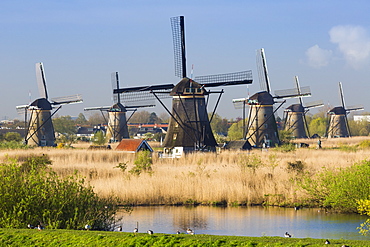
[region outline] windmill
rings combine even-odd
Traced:
[[[317,101],[308,103],[304,106],[302,96],[298,97],[298,104],[293,104],[288,107],[284,110],[284,117],[285,121],[284,126],[285,130],[291,132],[294,138],[308,138],[310,135],[306,118],[306,114],[310,109],[323,106],[324,105],[322,101]],[[295,80],[296,88],[300,95],[300,87],[299,83],[298,76],[295,76]]]
[[[108,111],[108,130],[106,136],[107,140],[114,142],[118,142],[125,138],[129,138],[129,133],[127,123],[136,110],[141,107],[151,107],[155,104],[146,105],[124,106],[121,102],[121,94],[116,94],[118,95],[113,94],[113,98],[114,104],[111,106],[92,107],[84,108],[84,111],[99,110],[103,113],[103,111]],[[113,89],[119,89],[119,77],[118,72],[113,72],[111,75]],[[126,119],[126,111],[133,111],[130,117]]]
[[[55,146],[55,136],[52,118],[57,111],[62,107],[62,105],[82,102],[82,98],[80,94],[75,95],[55,98],[49,100],[46,85],[46,80],[43,65],[43,63],[36,63],[36,75],[40,97],[28,105],[16,106],[17,110],[24,113],[26,122],[27,122],[27,111],[31,112],[30,113],[30,118],[27,127],[27,132],[25,138],[25,143],[29,145],[42,146]],[[53,108],[54,112],[52,113]]]
[[[326,134],[328,138],[339,137],[350,137],[351,135],[347,117],[348,114],[353,111],[364,110],[363,106],[354,106],[346,108],[345,104],[343,91],[341,82],[339,82],[339,95],[340,93],[341,106],[339,106],[335,107],[328,111],[329,122]]]
[[[245,134],[243,134],[249,142],[251,146],[257,147],[261,147],[264,145],[271,146],[280,145],[280,140],[278,134],[278,130],[274,114],[283,104],[286,100],[279,102],[274,99],[283,99],[301,97],[311,95],[309,87],[300,88],[300,90],[294,89],[281,90],[275,91],[275,96],[271,95],[271,90],[267,67],[264,50],[263,48],[257,51],[257,67],[259,75],[260,85],[262,91],[256,93],[249,98],[235,99],[233,101],[235,107],[239,108],[241,104],[245,107],[245,105],[249,105],[249,115]],[[275,110],[273,106],[276,103],[281,103]]]
[[[210,124],[213,114],[209,120],[207,110],[209,95],[212,93],[219,93],[218,99],[213,111],[214,113],[224,90],[217,92],[210,92],[205,88],[244,84],[248,84],[252,83],[252,75],[251,71],[245,71],[233,73],[195,77],[194,80],[187,77],[186,66],[184,16],[172,17],[171,22],[173,37],[175,64],[175,75],[183,79],[175,85],[171,84],[125,88],[114,90],[114,93],[124,93],[123,95],[126,100],[137,99],[139,95],[147,95],[142,98],[147,99],[150,92],[161,104],[170,116],[169,127],[163,144],[166,153],[197,151],[215,151],[217,144],[212,132]],[[167,97],[172,97],[172,110],[168,109],[162,100]]]

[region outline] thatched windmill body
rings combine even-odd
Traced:
[[[43,65],[42,63],[36,63],[36,76],[38,84],[39,93],[41,97],[35,100],[29,105],[17,106],[17,110],[24,112],[25,116],[25,122],[27,122],[27,111],[31,112],[30,113],[30,117],[27,128],[27,133],[25,139],[25,143],[29,145],[38,146],[55,146],[55,134],[53,125],[52,120],[52,116],[63,106],[61,105],[76,103],[81,103],[82,99],[81,95],[75,95],[63,97],[53,98],[49,100],[46,85],[46,80]],[[56,110],[52,113],[53,108]]]
[[[303,95],[297,98],[299,100],[298,104],[293,104],[288,107],[284,110],[284,120],[285,118],[284,127],[285,130],[291,132],[292,137],[297,138],[306,138],[310,137],[310,135],[306,118],[306,114],[310,109],[323,106],[323,101],[317,101],[305,104],[304,106],[303,102]],[[298,76],[295,76],[296,89],[300,95],[301,91],[299,83]]]
[[[186,70],[185,41],[184,18],[183,16],[171,18],[171,22],[173,34],[175,62],[175,75],[183,79],[175,85],[171,84],[165,84],[161,85],[119,89],[114,91],[116,93],[124,93],[123,95],[127,100],[136,99],[138,95],[145,95],[145,92],[150,92],[163,106],[171,117],[169,123],[168,130],[163,145],[165,152],[171,153],[176,152],[203,151],[215,151],[217,143],[213,135],[210,124],[213,116],[209,119],[207,110],[208,102],[208,98],[211,93],[220,93],[213,113],[216,109],[223,91],[213,92],[207,90],[206,88],[232,85],[247,84],[252,83],[252,76],[251,71],[245,71],[234,73],[195,77],[195,79],[188,78]],[[168,97],[172,97],[172,109],[167,108],[162,99]]]
[[[331,109],[328,112],[329,123],[327,129],[326,133],[327,132],[326,136],[329,138],[340,137],[350,137],[351,135],[350,129],[348,123],[347,115],[351,112],[353,111],[364,110],[363,106],[358,106],[346,107],[345,104],[343,91],[342,84],[343,83],[339,82],[339,95],[340,93],[341,106],[338,106]]]
[[[271,90],[267,67],[264,49],[257,50],[257,67],[259,75],[260,85],[262,91],[256,93],[248,98],[236,99],[232,101],[236,107],[241,104],[250,106],[249,107],[248,121],[246,129],[245,138],[249,142],[251,146],[258,147],[279,145],[280,142],[277,125],[275,117],[275,113],[285,102],[285,100],[279,102],[275,100],[284,99],[310,95],[309,88],[307,87],[303,88],[299,91],[295,89],[281,90],[275,91],[274,97],[271,93]],[[275,110],[274,108],[274,103],[281,103]]]
[[[108,112],[108,129],[106,135],[106,139],[112,142],[118,142],[124,139],[130,138],[127,123],[133,114],[138,108],[143,107],[151,107],[155,105],[153,104],[149,105],[145,105],[125,106],[121,103],[121,94],[113,94],[113,98],[114,104],[111,106],[92,107],[84,108],[85,111],[97,110],[101,111],[104,118],[105,118],[103,112]],[[119,89],[119,77],[118,72],[113,72],[111,75],[113,89]],[[126,114],[128,111],[132,111],[132,113],[127,120]]]

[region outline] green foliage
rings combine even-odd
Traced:
[[[370,215],[370,199],[360,199],[362,200],[357,200],[358,206],[359,207],[357,209],[359,213],[368,215],[369,217]],[[357,228],[357,229],[361,230],[358,232],[363,235],[368,235],[370,232],[370,218],[369,218]]]
[[[146,172],[147,173],[152,174],[152,165],[153,163],[150,151],[141,151],[136,153],[136,157],[134,163],[134,167],[128,172],[131,173],[131,174],[139,176],[142,172]]]
[[[15,141],[11,141],[9,142],[0,142],[0,149],[28,149],[33,147],[26,145],[21,142]]]
[[[286,144],[291,143],[289,142],[293,139],[292,132],[293,131],[285,130],[280,130],[279,133],[279,137],[280,141],[284,144]]]
[[[213,115],[212,122],[211,119],[210,119],[212,114],[210,113],[208,114],[211,122],[210,124],[211,124],[212,131],[217,134],[219,134],[226,135],[228,131],[229,126],[228,121],[226,118],[222,118],[221,116],[216,113]]]
[[[241,120],[237,122],[232,124],[228,131],[228,136],[229,140],[238,140],[243,139],[243,133],[245,132],[243,128],[243,120]],[[246,122],[247,124],[247,119]]]
[[[316,134],[317,134],[320,136],[324,136],[326,131],[326,129],[327,121],[325,117],[319,117],[312,119],[312,120],[309,124],[309,130],[311,134],[311,135]]]
[[[13,142],[11,141],[17,142],[21,142],[22,140],[22,138],[20,134],[16,132],[7,132],[4,136],[4,140],[8,142]]]
[[[115,219],[117,200],[113,198],[100,198],[94,193],[93,188],[85,183],[84,179],[75,174],[65,178],[61,178],[48,166],[52,163],[47,155],[33,156],[26,158],[24,162],[20,164],[15,160],[10,160],[0,166],[0,228],[24,228],[28,224],[35,225],[42,224],[47,228],[58,229],[62,228],[69,229],[82,229],[86,224],[90,224],[93,229],[109,230],[114,225]]]
[[[366,160],[344,169],[338,169],[333,171],[325,170],[314,177],[307,174],[303,180],[301,186],[311,197],[313,201],[317,202],[319,206],[323,207],[332,208],[333,210],[345,212],[357,212],[357,200],[366,199],[370,198],[370,188],[369,184],[370,170],[370,161]]]
[[[358,146],[359,148],[366,149],[370,148],[370,140],[364,140],[362,141],[358,144]]]
[[[242,173],[244,173],[248,170],[251,170],[254,174],[259,167],[264,166],[264,164],[261,159],[260,156],[252,154],[241,154],[239,157],[238,161],[238,165],[241,170]]]
[[[57,142],[60,143],[66,143],[71,144],[77,140],[77,135],[76,137],[77,130],[76,123],[71,117],[71,116],[66,115],[68,116],[63,116],[55,118],[52,119],[54,128],[56,132],[60,134],[60,137],[57,138]]]
[[[296,145],[293,143],[288,143],[278,146],[275,147],[276,150],[282,152],[288,152],[295,151],[296,149]]]
[[[94,138],[93,136],[92,142],[96,145],[102,145],[106,143],[107,142],[106,139],[105,133],[102,131],[98,131],[94,134]]]

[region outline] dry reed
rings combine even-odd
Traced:
[[[133,166],[135,155],[112,150],[63,149],[45,148],[38,148],[30,150],[11,150],[5,151],[0,154],[1,163],[8,157],[15,157],[21,159],[31,155],[48,154],[53,162],[52,168],[61,176],[68,176],[76,170],[89,181],[99,195],[104,196],[114,195],[133,204],[175,204],[187,202],[218,203],[216,202],[255,204],[267,203],[276,205],[300,203],[305,199],[305,195],[294,182],[298,171],[288,170],[288,162],[302,161],[305,166],[304,170],[314,174],[327,169],[331,170],[351,166],[356,162],[370,158],[370,149],[347,152],[336,150],[297,149],[291,152],[278,152],[271,149],[267,151],[254,150],[250,152],[240,152],[224,151],[219,154],[213,153],[200,153],[190,154],[179,159],[160,159],[153,155],[153,174],[143,173],[139,176],[133,175],[128,172]],[[128,168],[124,171],[116,167],[120,163],[126,163]],[[355,143],[352,138],[336,141],[340,143],[352,141],[351,145]],[[323,146],[330,145],[324,141]]]

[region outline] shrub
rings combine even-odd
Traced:
[[[134,167],[128,172],[135,175],[139,175],[143,172],[146,172],[150,174],[152,173],[152,165],[153,163],[150,151],[141,151],[137,153],[136,152],[136,157],[134,163]]]
[[[362,141],[358,144],[359,148],[366,149],[366,148],[370,148],[370,140],[364,140]]]
[[[304,170],[305,166],[303,162],[299,160],[298,160],[294,162],[288,162],[288,163],[287,167],[288,171],[292,172],[294,171],[298,173],[302,173]]]
[[[369,184],[370,170],[370,161],[365,160],[348,168],[331,171],[326,170],[318,175],[319,176],[315,178],[308,176],[306,176],[301,185],[311,196],[313,200],[317,202],[319,206],[331,208],[338,211],[349,212],[357,212],[357,200],[366,199],[370,198],[370,188]]]
[[[82,229],[87,224],[91,225],[92,229],[103,230],[108,230],[112,228],[115,221],[115,215],[118,203],[116,199],[111,197],[107,198],[99,198],[94,192],[92,187],[86,184],[83,178],[79,177],[77,173],[66,178],[59,178],[50,168],[51,161],[47,155],[33,156],[27,158],[21,165],[15,160],[9,160],[0,166],[0,228],[23,228],[29,224],[34,225],[41,224],[48,228]]]
[[[370,215],[370,199],[366,199],[368,200],[357,200],[358,205],[358,209],[359,213],[368,215],[369,217]],[[363,235],[368,235],[370,231],[370,219],[367,219],[365,222],[360,225],[360,227],[356,228],[360,230],[359,233],[361,233]]]

